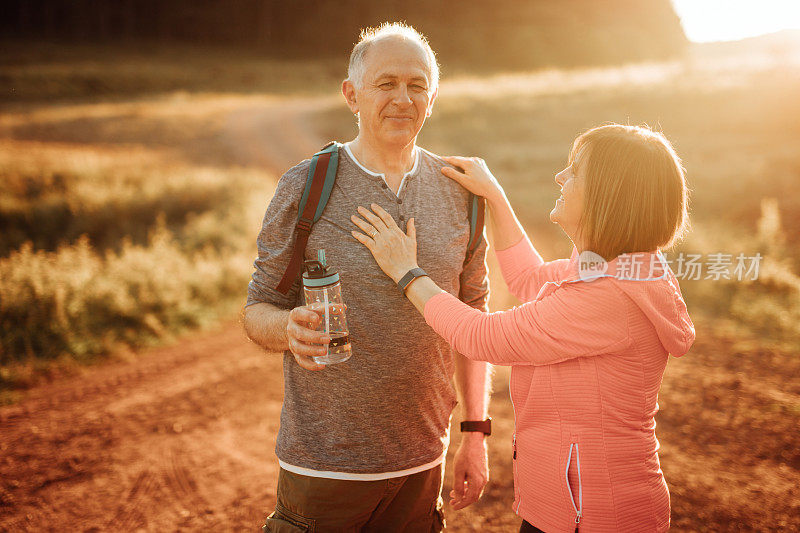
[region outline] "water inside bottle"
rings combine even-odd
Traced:
[[[331,331],[328,335],[332,338],[328,346],[328,353],[324,356],[313,357],[314,361],[319,364],[331,364],[343,362],[349,359],[351,355],[351,346],[348,332],[341,332]]]

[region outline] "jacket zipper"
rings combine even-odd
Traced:
[[[575,518],[575,533],[578,533],[579,529],[579,524],[582,517],[582,488],[580,468],[579,451],[578,443],[571,443],[570,446],[565,472],[565,476],[569,497],[576,515]],[[569,469],[571,462],[573,447],[575,451],[576,462],[578,477],[578,502],[577,507],[573,496],[571,487],[569,483]]]
[[[514,480],[514,484],[515,488],[518,487],[519,482],[517,479],[517,466],[516,462],[517,458],[516,435],[517,427],[517,418],[511,384],[511,374],[509,377],[509,396],[511,400],[513,413],[514,413],[514,427],[513,442],[512,446],[513,450],[512,461]],[[519,494],[518,502],[515,511],[518,515],[522,503],[521,496],[521,490],[516,492]]]
[[[518,515],[521,505],[522,501],[521,496],[521,490],[516,488],[520,487],[519,486],[519,481],[517,478],[517,456],[516,437],[516,433],[514,433],[513,438],[513,442],[512,447],[513,451],[512,460],[513,471],[515,488],[516,495],[518,496],[518,502],[515,511]]]

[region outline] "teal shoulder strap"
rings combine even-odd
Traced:
[[[469,262],[476,250],[483,240],[483,235],[485,211],[485,199],[470,192],[469,208],[468,217],[470,225],[470,235],[467,248],[467,252],[465,258],[465,263]]]
[[[324,183],[322,191],[313,219],[313,223],[317,222],[321,216],[326,206],[329,199],[335,182],[338,163],[340,143],[332,141],[312,157],[308,173],[304,190],[299,204],[298,217],[304,210],[307,202],[313,185],[313,180],[318,162],[322,154],[330,153],[328,165],[324,175]]]
[[[282,278],[276,287],[277,291],[286,295],[302,270],[303,259],[306,247],[313,224],[320,218],[330,197],[336,177],[340,143],[330,142],[312,157],[303,193],[301,197],[298,213],[298,221],[295,228],[295,241],[290,259]]]

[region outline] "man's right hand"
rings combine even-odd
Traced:
[[[327,352],[327,346],[331,339],[328,335],[310,328],[315,328],[322,319],[319,314],[312,310],[310,306],[299,306],[290,311],[285,331],[289,347],[299,365],[306,370],[316,371],[324,369],[325,365],[315,363],[311,356],[324,356]]]

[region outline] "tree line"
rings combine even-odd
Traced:
[[[300,1],[255,0],[6,0],[0,8],[0,29],[5,37],[42,39],[75,42],[131,42],[144,40],[168,43],[219,44],[249,47],[277,56],[310,57],[347,54],[357,38],[360,28],[389,20],[405,21],[425,34],[443,61],[504,68],[603,63],[668,57],[680,53],[687,42],[670,0],[492,0],[314,0]]]

